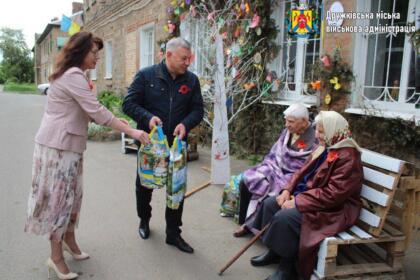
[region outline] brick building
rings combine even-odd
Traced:
[[[349,113],[359,115],[369,115],[387,118],[399,118],[415,122],[420,126],[420,72],[415,69],[419,57],[410,41],[409,34],[404,32],[394,33],[391,28],[386,30],[382,28],[387,26],[398,27],[406,27],[413,23],[420,29],[419,2],[415,0],[398,1],[394,0],[381,1],[371,0],[317,0],[295,1],[280,1],[274,8],[272,14],[280,28],[277,39],[278,44],[281,48],[279,55],[269,67],[278,72],[287,71],[282,82],[290,86],[278,93],[277,101],[272,103],[286,105],[292,102],[300,101],[312,106],[323,106],[323,96],[312,95],[306,90],[310,87],[311,77],[310,66],[324,54],[332,55],[334,48],[339,48],[342,58],[350,64],[355,77],[348,100],[343,99],[336,109],[343,110]],[[306,39],[302,38],[289,39],[284,22],[285,15],[291,6],[299,2],[309,4],[323,14],[323,24],[322,37]],[[340,21],[328,20],[326,16],[327,12],[340,12],[354,15],[359,18],[347,18]],[[351,27],[370,27],[370,32],[352,32]],[[343,32],[332,31],[326,28],[335,25],[348,30]],[[361,15],[371,16],[371,18],[360,18]]]
[[[69,35],[67,33],[60,31],[60,20],[56,18],[49,22],[44,30],[41,34],[35,34],[35,44],[33,50],[34,54],[35,82],[37,84],[48,83],[48,77],[52,74],[56,57],[59,51],[68,39]],[[81,19],[83,12],[83,3],[73,2],[72,5],[72,19],[78,18]],[[82,23],[79,19],[79,23],[82,24]]]
[[[112,90],[122,94],[124,93],[131,82],[136,72],[141,68],[158,62],[160,59],[157,55],[160,49],[157,43],[160,40],[164,39],[167,35],[163,28],[167,20],[166,9],[169,4],[168,0],[155,1],[153,0],[122,0],[120,1],[108,0],[97,1],[93,0],[84,0],[85,26],[85,30],[92,32],[103,39],[104,43],[104,49],[100,54],[100,60],[95,70],[91,71],[91,80],[96,81],[98,92],[105,90]]]

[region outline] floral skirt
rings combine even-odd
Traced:
[[[46,235],[50,240],[61,241],[65,232],[69,231],[73,231],[78,222],[78,218],[81,206],[83,191],[82,185],[83,163],[83,154],[73,152],[54,149],[36,143],[33,156],[32,179],[32,186],[30,192],[28,201],[27,220],[25,226],[25,232],[33,233],[39,235]]]

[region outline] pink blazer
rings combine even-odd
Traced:
[[[61,77],[52,82],[48,92],[47,103],[40,127],[35,138],[35,142],[48,147],[81,153],[86,149],[88,124],[91,119],[97,124],[109,126],[115,116],[98,102],[96,95],[91,90],[89,84],[88,79],[80,68],[72,67],[65,72]]]

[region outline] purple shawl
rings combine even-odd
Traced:
[[[294,173],[302,167],[305,161],[312,151],[313,147],[314,137],[313,129],[310,128],[299,138],[304,140],[305,136],[309,136],[308,147],[304,150],[297,151],[292,149],[288,145],[290,134],[287,128],[283,130],[277,142],[274,144],[269,153],[259,165],[249,169],[244,172],[244,182],[252,196],[247,212],[246,224],[250,229],[254,218],[255,214],[259,208],[260,204],[265,197],[278,195],[291,179]]]

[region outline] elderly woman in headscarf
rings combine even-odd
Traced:
[[[261,206],[262,201],[268,197],[277,196],[282,189],[288,184],[295,172],[301,168],[308,157],[316,146],[315,130],[312,126],[309,120],[309,114],[307,108],[301,104],[292,104],[284,111],[285,127],[276,143],[274,144],[269,153],[259,165],[245,171],[239,187],[240,193],[239,222],[242,226],[234,232],[234,237],[240,237],[252,230],[253,221]]]
[[[301,169],[295,175],[279,196],[265,200],[258,216],[255,220],[254,226],[259,229],[270,223],[261,241],[270,249],[265,253],[250,260],[254,266],[260,266],[272,263],[281,256],[278,270],[267,279],[271,280],[288,279],[296,279],[298,275],[294,268],[295,261],[298,260],[299,276],[304,279],[309,279],[315,266],[317,250],[321,241],[327,237],[332,236],[352,226],[358,218],[362,204],[360,198],[363,176],[361,157],[358,144],[352,139],[347,120],[338,113],[333,111],[321,111],[315,120],[316,126],[316,135],[321,145],[325,147],[327,151],[319,152],[323,148],[316,149],[312,155]]]

